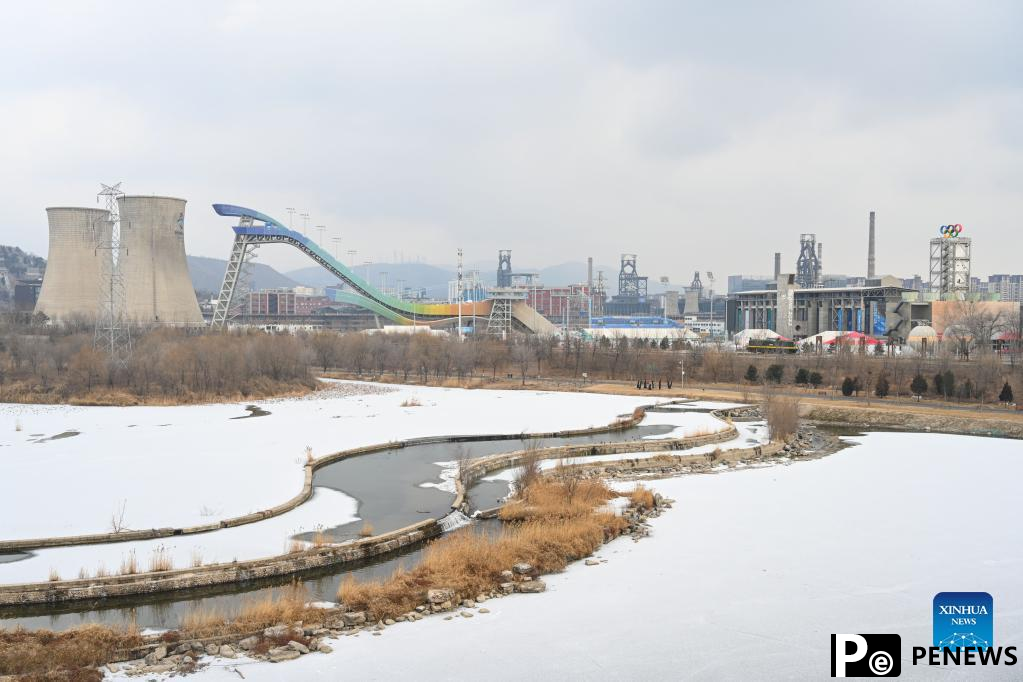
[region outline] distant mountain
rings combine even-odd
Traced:
[[[370,284],[378,287],[385,285],[389,290],[397,287],[400,279],[403,286],[416,289],[425,288],[428,297],[442,299],[447,297],[448,282],[456,278],[456,271],[421,263],[375,263],[355,266],[356,274],[368,280]],[[321,287],[337,283],[337,278],[324,268],[317,266],[312,266],[286,272],[286,276],[305,286]]]
[[[22,277],[29,273],[36,271],[41,271],[45,269],[46,263],[45,258],[28,253],[16,246],[0,245],[0,267],[4,268],[15,277]]]
[[[195,256],[187,256],[187,262],[194,290],[217,293],[222,285],[227,262],[219,259]],[[253,285],[254,289],[281,288],[298,286],[298,282],[280,273],[266,264],[256,263],[253,267]]]

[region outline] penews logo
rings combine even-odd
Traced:
[[[933,646],[937,648],[960,649],[985,649],[993,647],[993,625],[994,609],[992,596],[986,592],[942,592],[935,595],[933,602]]]
[[[831,634],[831,669],[832,677],[898,677],[901,672],[901,637],[897,634]]]

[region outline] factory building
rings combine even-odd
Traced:
[[[746,329],[769,329],[785,337],[797,340],[826,331],[855,331],[874,336],[885,336],[895,339],[906,339],[912,326],[912,306],[905,295],[915,293],[902,287],[900,279],[886,276],[868,281],[868,286],[833,288],[816,287],[806,288],[797,285],[795,274],[782,274],[771,289],[740,292],[728,296],[727,321],[729,335],[733,335]]]
[[[110,251],[97,248],[109,240],[110,226],[108,210],[93,208],[64,207],[46,208],[49,231],[49,246],[47,266],[34,310],[57,322],[74,317],[94,319],[99,315],[101,282],[104,270],[103,258],[111,258]]]
[[[145,324],[202,325],[203,321],[189,275],[184,245],[184,233],[185,199],[155,196],[123,196],[118,199],[121,230],[122,260],[121,269],[125,289],[126,315],[129,321]]]

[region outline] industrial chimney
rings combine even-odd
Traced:
[[[774,280],[777,280],[780,275],[781,271],[781,252],[775,252],[774,257]]]
[[[202,325],[203,321],[189,274],[184,246],[184,213],[186,201],[182,199],[153,196],[124,196],[119,199],[122,253],[127,317],[134,322],[176,325]]]
[[[867,278],[871,279],[875,277],[875,212],[870,210],[869,217],[868,259],[867,264]]]
[[[587,294],[592,293],[593,287],[593,258],[588,256],[587,271]]]
[[[46,209],[49,229],[49,244],[47,265],[35,310],[58,322],[76,316],[95,320],[100,312],[100,293],[104,258],[111,258],[110,248],[98,248],[109,242],[110,226],[108,211],[94,208],[54,207]]]

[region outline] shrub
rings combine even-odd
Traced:
[[[875,395],[879,398],[885,398],[889,393],[890,389],[890,385],[886,375],[882,372],[878,377],[875,386]]]
[[[765,372],[765,380],[777,384],[781,382],[784,372],[784,366],[780,364],[773,364],[769,366]]]
[[[934,392],[938,395],[946,395],[944,388],[944,378],[943,373],[939,372],[935,374],[933,380]]]
[[[913,379],[910,386],[911,391],[916,395],[922,395],[926,393],[928,389],[928,384],[925,378],[920,374],[916,374]]]
[[[809,376],[809,383],[815,388],[819,387],[823,382],[823,378],[821,374],[816,371],[812,371]]]
[[[798,385],[807,385],[810,381],[809,377],[810,377],[809,373],[807,369],[802,367],[797,370],[794,380],[794,383]]]
[[[747,382],[756,383],[759,377],[759,373],[755,365],[750,364],[744,376]]]
[[[373,536],[374,532],[374,527],[369,521],[365,521],[359,533],[360,537],[367,538]]]
[[[855,382],[853,378],[847,376],[843,380],[841,387],[841,391],[842,395],[846,397],[850,397],[853,393],[855,389]]]
[[[770,437],[772,441],[781,441],[796,433],[799,426],[799,399],[786,398],[778,395],[769,395],[765,397],[762,409],[767,422]]]
[[[1005,381],[999,395],[999,400],[1004,403],[1012,403],[1014,397],[1012,389],[1008,381]]]

